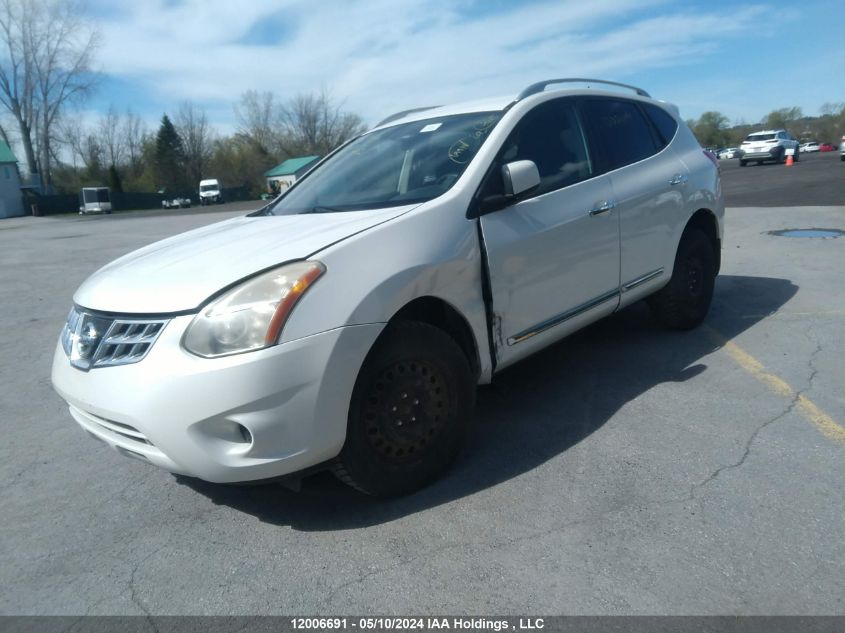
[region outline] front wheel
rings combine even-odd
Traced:
[[[747,161],[745,160],[740,159],[739,162],[740,167],[744,167],[747,165]]]
[[[470,364],[458,344],[442,330],[424,323],[408,321],[389,325],[367,357],[356,381],[350,406],[345,444],[332,469],[339,479],[360,491],[374,496],[387,497],[410,493],[426,485],[442,474],[457,456],[463,444],[474,409],[475,385]]]
[[[716,273],[715,256],[711,242],[704,232],[696,228],[690,228],[685,231],[678,248],[676,255],[672,277],[667,285],[649,298],[648,303],[657,320],[670,329],[685,330],[691,329],[699,325],[708,313],[712,298]]]

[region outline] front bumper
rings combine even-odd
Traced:
[[[55,390],[68,402],[71,415],[83,429],[125,455],[142,459],[169,471],[221,483],[259,480],[290,474],[334,458],[344,443],[349,403],[354,383],[364,358],[383,328],[383,323],[343,327],[257,351],[215,359],[199,358],[185,351],[179,343],[192,315],[172,318],[144,360],[134,364],[85,370],[74,369],[59,343],[54,354],[52,380]]]

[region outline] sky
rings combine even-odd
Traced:
[[[93,119],[113,105],[121,112],[129,106],[154,130],[163,113],[174,115],[180,102],[188,100],[205,109],[213,126],[223,135],[236,130],[233,106],[245,90],[273,91],[283,102],[299,94],[327,89],[334,100],[372,124],[398,110],[517,93],[531,82],[556,77],[595,77],[639,85],[655,97],[678,105],[684,118],[697,118],[703,111],[719,110],[733,122],[759,122],[770,110],[798,105],[807,115],[818,115],[822,103],[845,101],[841,71],[845,58],[845,0],[750,1],[728,0],[162,0],[88,0],[88,14],[99,35],[95,67],[101,78],[98,91],[84,106],[83,119]]]

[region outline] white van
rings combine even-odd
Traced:
[[[79,209],[79,214],[96,213],[111,213],[112,207],[109,188],[105,187],[91,187],[81,189],[81,197],[82,203]]]
[[[202,206],[214,203],[223,203],[222,187],[217,179],[206,179],[200,181],[199,188],[199,199]]]

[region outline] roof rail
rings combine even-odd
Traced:
[[[643,89],[630,85],[616,82],[597,79],[579,78],[559,78],[546,80],[532,84],[525,88],[518,96],[516,100],[518,101],[527,97],[544,91],[546,87],[553,84],[566,83],[583,83],[592,84],[596,83],[621,87],[632,90],[637,94],[650,99],[651,95]]]
[[[378,123],[375,127],[380,127],[380,126],[403,117],[410,114],[440,107],[441,106],[428,106],[422,107],[414,108],[398,112],[384,119]]]

